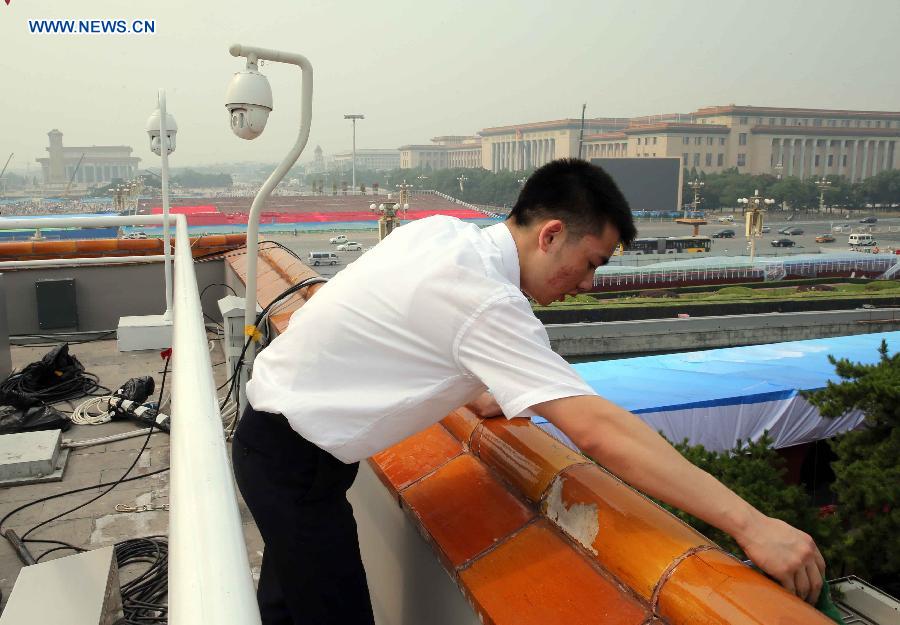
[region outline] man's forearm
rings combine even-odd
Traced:
[[[740,543],[760,513],[712,476],[689,462],[663,438],[637,417],[612,403],[597,397],[585,397],[593,409],[601,411],[601,417],[595,421],[599,426],[579,438],[581,449],[623,480],[644,492],[683,510],[730,534]]]

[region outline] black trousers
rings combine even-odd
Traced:
[[[345,464],[298,435],[282,415],[255,411],[248,404],[236,431],[232,448],[233,466],[238,487],[254,518],[265,543],[257,594],[263,625],[373,625],[374,621],[352,508],[345,495],[358,472],[358,463]]]

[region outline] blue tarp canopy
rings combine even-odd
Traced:
[[[739,440],[754,440],[768,430],[775,447],[784,447],[829,437],[860,425],[863,415],[855,412],[836,419],[824,419],[798,392],[826,387],[828,381],[839,381],[828,355],[872,365],[879,360],[878,350],[883,339],[887,341],[889,353],[897,353],[900,348],[900,332],[888,332],[661,355],[584,363],[572,365],[598,394],[638,415],[673,441],[687,440],[719,451],[732,448]],[[560,433],[541,417],[535,417],[535,422],[555,434]]]

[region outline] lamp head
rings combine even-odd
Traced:
[[[235,73],[230,82],[226,91],[226,107],[230,114],[230,125],[233,133],[243,139],[251,140],[263,133],[269,113],[273,110],[273,102],[271,88],[265,76],[257,71],[256,64],[248,60],[247,67],[244,71]]]

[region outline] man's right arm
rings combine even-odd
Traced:
[[[817,600],[825,570],[825,563],[811,537],[779,520],[765,516],[709,474],[693,465],[639,418],[618,406],[598,396],[578,396],[549,401],[533,406],[533,410],[547,419],[561,430],[584,452],[634,487],[683,510],[730,534],[755,564],[772,576],[791,592],[812,603]]]

